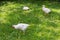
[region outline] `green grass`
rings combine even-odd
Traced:
[[[35,3],[31,2],[33,3],[29,2],[20,2],[22,3],[14,2],[2,2],[0,5],[0,40],[60,40],[60,4],[57,2],[33,2]],[[12,29],[12,25],[17,24],[19,23],[27,23],[31,25],[31,26],[28,27],[26,31],[25,36],[21,30],[17,30],[13,28]],[[49,15],[45,16],[47,15],[44,15],[44,13],[41,9],[43,4],[47,5],[45,6],[51,9],[52,11]],[[22,10],[22,7],[25,6],[26,4],[29,8],[30,6],[30,10],[26,11]]]

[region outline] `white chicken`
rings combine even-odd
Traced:
[[[25,31],[26,30],[28,26],[31,26],[29,24],[19,23],[20,24],[14,25],[12,26],[16,29],[19,29],[23,31],[24,33]]]
[[[51,12],[51,10],[50,9],[45,7],[45,5],[43,5],[42,8],[43,11],[47,14]]]
[[[25,6],[24,5],[23,10],[29,10],[29,7]]]

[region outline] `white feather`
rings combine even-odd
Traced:
[[[45,7],[45,5],[43,5],[42,9],[46,14],[47,12],[47,14],[51,12],[51,10],[50,9]]]
[[[14,25],[12,26],[16,29],[19,29],[23,31],[25,31],[29,25],[29,24],[20,23],[16,25]]]
[[[26,6],[25,7],[24,5],[23,10],[28,10],[30,8]]]

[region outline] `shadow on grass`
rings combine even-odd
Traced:
[[[44,17],[50,20],[60,20],[60,13],[55,12],[51,12],[51,13]]]

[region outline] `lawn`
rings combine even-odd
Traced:
[[[38,1],[36,2],[29,2],[23,1],[25,2],[1,2],[0,5],[0,40],[60,40],[60,3],[58,2],[45,2],[47,1],[43,2]],[[30,24],[30,25],[27,29],[24,35],[23,32],[21,30],[17,30],[13,28],[12,29],[12,25],[17,24],[19,23],[26,23]],[[47,6],[46,7],[50,8],[51,9],[51,13],[48,15],[44,15],[44,12],[42,10],[42,6],[43,4]],[[22,10],[23,6],[28,6],[30,9],[26,11]]]

